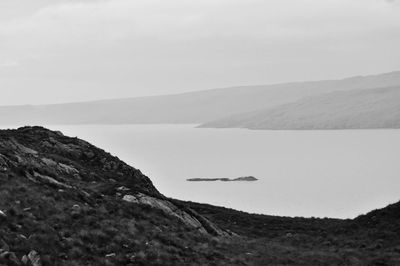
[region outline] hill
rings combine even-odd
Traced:
[[[59,132],[51,131],[41,127],[25,127],[15,130],[0,130],[0,265],[220,265],[398,265],[400,261],[400,233],[398,229],[400,202],[352,220],[280,217],[250,214],[225,208],[167,198],[154,187],[150,179],[137,170],[104,151],[82,140],[65,136]]]
[[[224,118],[236,114],[276,107],[280,105],[296,101],[306,97],[334,91],[344,91],[358,89],[365,89],[394,86],[400,85],[400,71],[377,75],[353,77],[340,80],[316,81],[269,85],[234,87],[171,95],[122,99],[75,103],[36,106],[32,105],[0,107],[0,124],[7,125],[68,124],[116,124],[159,123],[186,123],[199,124]]]
[[[276,107],[232,116],[203,124],[201,127],[224,128],[272,129],[279,130],[291,130],[303,129],[307,130],[318,129],[360,129],[383,128],[400,128],[400,86],[385,88],[379,88],[364,90],[338,91],[314,96]]]
[[[27,127],[16,130],[0,130],[0,264],[19,265],[23,258],[30,260],[29,255],[39,254],[43,265],[119,265],[135,264],[144,265],[149,261],[155,264],[170,264],[199,263],[208,261],[216,255],[207,246],[212,237],[221,237],[229,234],[216,227],[206,219],[183,206],[178,207],[158,192],[150,180],[138,170],[127,165],[115,157],[81,140],[64,136],[58,132],[54,132],[38,127]],[[217,261],[231,261],[225,257],[217,257]]]

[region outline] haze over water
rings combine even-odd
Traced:
[[[400,130],[348,130],[326,131],[257,131],[238,129],[199,129],[192,125],[119,125],[117,126],[50,126],[51,129],[60,130],[67,135],[82,138],[120,158],[149,176],[159,191],[169,197],[223,206],[254,213],[287,216],[327,217],[350,218],[397,201],[400,188],[400,165],[397,160],[400,156]],[[231,178],[252,175],[260,180],[255,182],[187,182],[186,178],[207,177],[226,177]]]

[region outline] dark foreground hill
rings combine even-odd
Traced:
[[[202,127],[229,128],[267,129],[286,130],[293,130],[304,129],[308,130],[317,129],[363,129],[386,128],[400,128],[400,86],[391,87],[362,90],[340,91],[318,95],[300,100],[273,108],[265,109],[232,116],[204,124]]]
[[[26,127],[16,130],[0,130],[0,265],[244,265],[400,265],[400,203],[351,220],[277,217],[251,214],[209,205],[169,199],[156,190],[151,181],[138,170],[127,165],[119,159],[84,141],[39,127]]]

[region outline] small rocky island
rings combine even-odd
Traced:
[[[257,181],[258,179],[252,176],[245,176],[231,179],[233,178],[191,178],[186,180],[189,181],[194,182],[199,181],[221,181],[225,182],[242,181]]]

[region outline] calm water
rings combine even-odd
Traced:
[[[160,191],[167,196],[229,207],[256,213],[291,216],[340,217],[352,217],[375,208],[383,207],[400,199],[400,130],[358,130],[336,131],[254,131],[239,129],[197,129],[192,125],[130,125],[126,126],[50,126],[68,135],[80,137],[112,153],[149,176]],[[260,180],[256,182],[233,182],[229,183],[213,182],[186,182],[186,178],[205,177],[237,177],[251,174]]]

